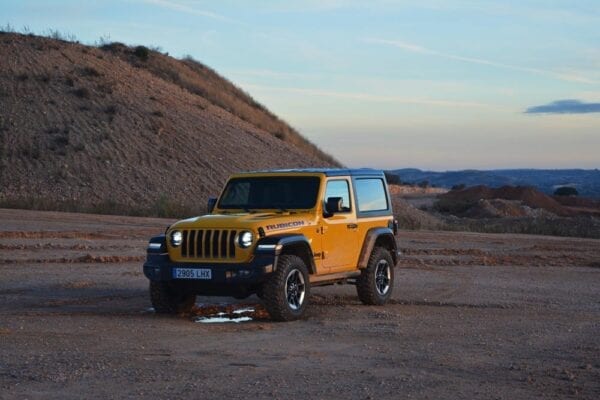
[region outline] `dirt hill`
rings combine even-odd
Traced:
[[[337,161],[319,149],[245,93],[207,67],[190,58],[179,60],[141,46],[134,48],[115,43],[98,48],[49,38],[3,32],[0,36],[0,205],[53,209],[171,215],[203,209],[208,196],[217,194],[228,175],[237,171],[270,168],[337,166]]]
[[[457,215],[463,212],[467,212],[473,207],[482,204],[481,200],[486,200],[501,199],[511,201],[517,201],[521,204],[532,209],[541,209],[560,216],[573,216],[575,213],[562,205],[549,196],[532,187],[522,186],[503,186],[499,188],[490,188],[486,186],[480,185],[458,190],[454,190],[444,194],[440,195],[437,207],[443,211],[448,211]],[[519,216],[518,214],[507,209],[508,214],[512,216]],[[510,204],[503,204],[502,207],[506,209]]]
[[[553,199],[570,210],[576,212],[580,214],[586,214],[594,216],[600,216],[600,200],[573,196],[552,196]]]

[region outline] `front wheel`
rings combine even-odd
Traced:
[[[393,260],[388,249],[381,247],[375,247],[372,252],[368,263],[367,268],[363,269],[356,283],[358,297],[363,304],[372,305],[381,305],[386,303],[391,296],[394,283],[394,268]]]
[[[196,300],[196,296],[182,293],[178,291],[166,282],[157,282],[151,281],[149,289],[151,302],[156,313],[166,314],[185,313],[190,311],[194,305]]]
[[[264,284],[260,292],[265,304],[265,306],[272,319],[276,321],[291,321],[300,318],[303,314],[307,306],[310,287],[307,268],[303,261],[300,257],[293,255],[282,255],[279,259],[276,270],[269,279]]]

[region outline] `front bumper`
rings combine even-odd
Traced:
[[[167,254],[155,254],[148,252],[146,261],[143,266],[144,275],[151,281],[171,282],[187,292],[202,295],[216,295],[227,296],[255,292],[273,271],[277,256],[271,255],[255,255],[250,263],[210,263],[172,262]],[[175,279],[173,271],[175,268],[204,269],[211,269],[211,279]]]

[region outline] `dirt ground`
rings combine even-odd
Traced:
[[[400,232],[398,240],[405,254],[398,267],[392,303],[379,308],[360,305],[353,286],[334,286],[314,289],[307,319],[290,323],[274,323],[258,311],[251,322],[206,324],[198,322],[198,316],[224,309],[251,307],[260,312],[259,299],[199,298],[196,315],[158,316],[150,309],[146,280],[141,271],[147,237],[164,230],[170,220],[11,210],[0,210],[0,399],[200,398],[205,399],[277,398],[410,399],[600,399],[600,240],[444,232]]]

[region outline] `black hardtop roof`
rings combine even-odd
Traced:
[[[264,170],[245,172],[249,174],[254,173],[322,173],[327,176],[377,176],[379,177],[384,175],[382,170],[367,168],[352,169],[336,168],[301,168],[297,169],[286,169],[268,170]]]

